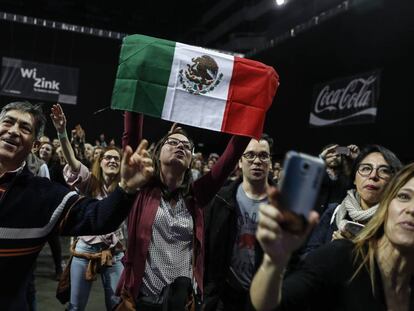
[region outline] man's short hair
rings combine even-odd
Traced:
[[[270,155],[273,155],[273,146],[274,142],[273,138],[271,138],[268,134],[264,133],[263,132],[259,140],[260,142],[260,140],[264,140],[268,142]]]
[[[43,134],[46,122],[46,118],[44,114],[40,105],[34,105],[27,101],[20,102],[14,102],[10,103],[3,107],[0,113],[0,120],[2,120],[7,112],[13,110],[17,110],[23,112],[30,113],[33,117],[35,122],[34,127],[36,140],[38,140]]]

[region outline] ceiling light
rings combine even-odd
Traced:
[[[285,0],[276,0],[276,4],[279,6],[283,5],[285,2]]]

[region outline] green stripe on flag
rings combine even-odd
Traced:
[[[116,109],[139,112],[156,117],[160,117],[162,112],[171,70],[175,47],[175,42],[141,35],[132,35],[124,38],[120,53],[119,64],[116,79],[112,96],[112,108]]]

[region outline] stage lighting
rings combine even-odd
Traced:
[[[283,5],[285,2],[285,0],[276,0],[276,4],[279,6]]]

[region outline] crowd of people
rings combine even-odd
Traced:
[[[106,144],[104,134],[93,145],[87,142],[85,131],[79,124],[67,135],[65,112],[59,104],[52,106],[50,116],[58,137],[53,139],[42,135],[45,120],[40,108],[27,102],[15,102],[4,106],[0,114],[0,273],[11,278],[11,283],[0,285],[0,304],[4,310],[37,310],[33,282],[36,258],[45,243],[51,246],[57,279],[62,283],[70,277],[70,293],[65,300],[67,310],[86,310],[92,282],[100,275],[104,289],[106,310],[168,311],[173,310],[346,310],[414,310],[414,164],[404,166],[392,151],[381,145],[343,146],[333,143],[322,148],[319,157],[325,161],[326,170],[314,211],[310,213],[306,232],[292,234],[281,228],[284,220],[277,186],[283,178],[283,163],[274,157],[274,140],[264,133],[259,139],[233,135],[222,154],[212,153],[205,155],[196,151],[192,138],[177,123],[157,142],[149,143],[142,132],[144,116],[136,113],[125,112],[122,145],[117,147],[114,140]],[[73,235],[70,260],[64,264],[68,273],[62,273],[62,259],[59,235]]]

